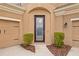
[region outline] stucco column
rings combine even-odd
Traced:
[[[51,39],[50,37],[51,40],[51,43],[54,43],[54,37],[55,25],[55,15],[53,11],[51,11],[51,19],[50,24],[51,22],[50,27],[50,33],[51,31],[50,35]]]

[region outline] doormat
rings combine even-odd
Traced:
[[[55,55],[56,56],[66,56],[70,50],[71,48],[71,46],[67,45],[63,45],[63,47],[61,48],[54,47],[56,46],[53,44],[51,45],[47,45],[47,47],[51,53]]]

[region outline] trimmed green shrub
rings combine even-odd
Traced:
[[[25,33],[23,37],[24,45],[30,45],[32,43],[33,39],[33,34],[31,33],[26,33],[26,35]]]
[[[61,48],[63,46],[64,42],[63,43],[64,37],[64,33],[62,32],[54,32],[54,43],[56,47]]]

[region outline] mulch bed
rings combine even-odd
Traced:
[[[55,55],[56,56],[66,56],[70,50],[71,48],[71,46],[67,45],[63,45],[63,47],[61,48],[54,47],[56,46],[53,44],[51,45],[47,45],[47,47],[51,53]]]
[[[31,50],[30,51],[35,53],[35,46],[31,45],[25,46],[22,44],[20,45],[27,50]]]

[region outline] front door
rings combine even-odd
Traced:
[[[34,30],[35,33],[35,42],[44,42],[45,40],[45,15],[36,15],[34,16],[35,22],[35,27],[34,25],[35,29],[34,27],[35,31]]]

